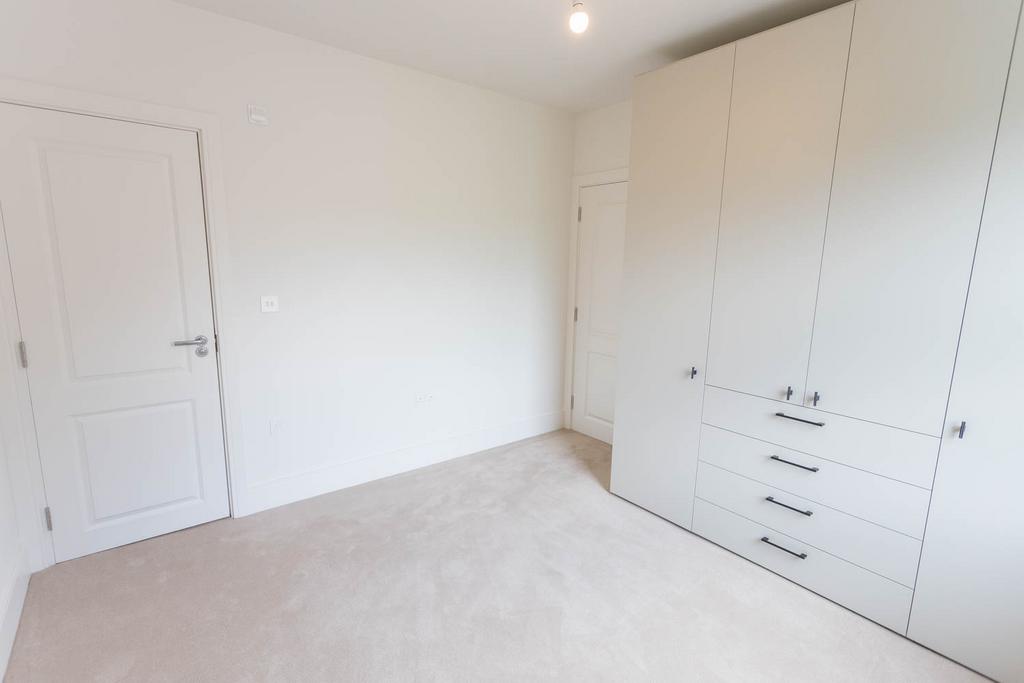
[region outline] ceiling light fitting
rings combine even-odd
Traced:
[[[569,20],[569,25],[570,29],[573,33],[580,34],[586,31],[589,23],[589,18],[583,6],[583,2],[577,1],[572,4],[572,9]]]

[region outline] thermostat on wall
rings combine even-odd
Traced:
[[[248,107],[248,121],[254,125],[265,126],[269,125],[269,121],[267,108],[251,104]]]

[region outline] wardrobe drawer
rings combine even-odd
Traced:
[[[763,440],[781,446],[817,456],[921,487],[931,489],[939,443],[938,438],[876,424],[804,407],[786,402],[766,399],[708,386],[705,395],[703,418],[704,423]]]
[[[906,587],[705,501],[696,499],[693,520],[693,531],[706,538],[881,624],[904,635],[906,631],[913,591]],[[803,559],[771,545],[763,539],[794,552],[806,555]],[[780,617],[786,610],[780,607]]]
[[[708,425],[703,425],[700,446],[700,459],[722,468],[918,539],[922,539],[928,510],[930,494],[928,490],[765,442]]]
[[[700,463],[698,472],[696,496],[871,571],[913,588],[921,547],[921,541],[846,514],[820,504],[740,476],[706,463]]]

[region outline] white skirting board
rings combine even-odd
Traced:
[[[561,429],[564,423],[563,413],[558,411],[493,426],[429,443],[380,454],[375,454],[329,467],[250,485],[235,498],[236,504],[234,515],[238,517],[416,469]]]
[[[29,583],[29,572],[23,569],[15,572],[9,579],[6,588],[5,594],[0,594],[0,620],[0,673],[0,680],[4,677],[18,627]]]

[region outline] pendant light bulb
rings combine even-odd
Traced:
[[[586,31],[589,23],[589,18],[583,7],[583,2],[574,2],[572,6],[572,10],[569,21],[570,30],[574,33],[580,34]]]

